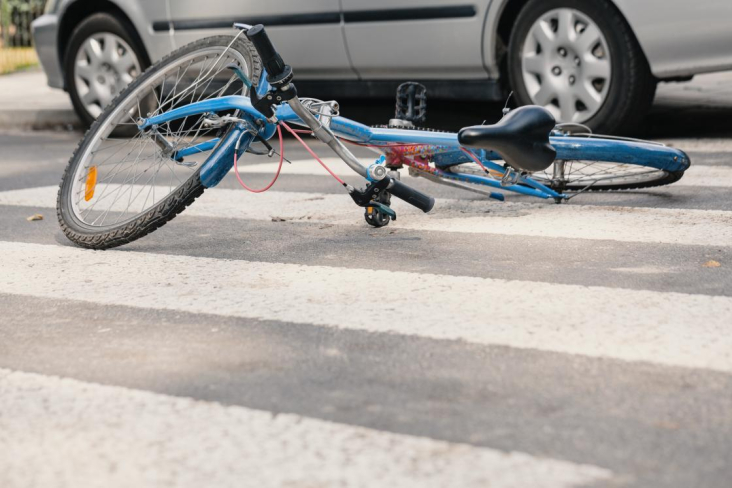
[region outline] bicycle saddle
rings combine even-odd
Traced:
[[[552,164],[556,157],[556,150],[549,144],[549,135],[556,123],[552,113],[540,106],[524,106],[511,111],[497,123],[493,125],[484,125],[467,127],[460,130],[458,136],[459,143],[466,147],[491,150],[500,154],[508,165],[518,170],[532,172],[544,170]]]

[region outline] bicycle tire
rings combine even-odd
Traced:
[[[684,171],[673,172],[651,168],[648,176],[639,181],[633,182],[631,175],[616,178],[618,182],[596,183],[592,184],[592,179],[570,181],[559,185],[550,178],[541,176],[536,173],[530,175],[532,179],[557,191],[564,192],[589,191],[593,192],[631,190],[657,187],[671,184],[683,178]],[[486,172],[475,163],[464,163],[459,165],[451,166],[450,170],[457,173],[462,173],[480,176],[486,176]],[[589,165],[612,164],[604,162],[578,161]],[[614,164],[638,168],[643,166],[621,163]],[[551,173],[551,165],[546,173]],[[495,179],[500,179],[498,175],[493,175]]]
[[[156,202],[154,193],[151,207],[142,209],[138,214],[112,225],[93,225],[83,221],[74,209],[72,190],[79,174],[80,167],[93,144],[100,141],[97,137],[104,131],[108,135],[123,124],[113,125],[112,116],[126,107],[136,95],[137,106],[140,110],[140,91],[149,82],[152,87],[151,94],[157,97],[156,88],[160,88],[160,105],[166,105],[168,100],[163,101],[167,68],[176,66],[176,62],[188,56],[194,61],[196,53],[204,53],[225,47],[231,50],[231,54],[248,63],[248,70],[252,83],[256,85],[262,72],[261,62],[251,42],[244,36],[215,36],[193,42],[173,52],[148,69],[115,98],[85,134],[70,159],[63,174],[57,197],[57,217],[62,230],[68,239],[81,247],[95,249],[108,249],[134,241],[156,230],[179,214],[204,192],[205,188],[200,180],[200,165],[184,181],[168,194]],[[195,98],[197,88],[187,95],[184,88],[180,94],[176,94],[177,83],[173,88],[173,102],[171,106],[176,106],[175,98]],[[162,75],[163,87],[156,87],[152,82]],[[130,193],[131,199],[136,181],[133,172]],[[185,130],[186,119],[179,124]],[[213,69],[218,61],[214,61],[209,71]],[[179,76],[178,82],[185,76],[186,72]],[[212,84],[210,80],[202,92]],[[221,70],[212,75],[212,80]],[[200,83],[197,77],[193,84]],[[112,187],[111,181],[107,186]]]
[[[596,183],[588,189],[589,181],[570,181],[561,186],[552,182],[548,175],[552,174],[553,165],[543,172],[548,177],[543,177],[537,172],[531,178],[558,191],[610,191],[629,190],[658,187],[671,184],[681,179],[685,171],[669,171],[639,164],[607,161],[576,161],[581,163],[597,167],[601,165],[620,165],[628,167],[630,175],[630,170],[637,170],[641,168],[648,168],[649,176],[640,181],[632,181],[627,175],[624,179],[616,178],[621,181],[612,182]],[[456,173],[466,173],[483,177],[487,176],[485,171],[472,161],[443,168]],[[423,127],[406,127],[387,125],[377,125],[376,128],[389,128],[427,132],[449,132]],[[492,175],[495,179],[500,179],[500,175],[496,173]],[[618,138],[613,140],[620,144],[624,142]],[[647,141],[633,140],[630,142],[645,142]],[[465,182],[470,185],[476,183]]]
[[[669,185],[678,181],[683,177],[685,171],[677,171],[675,172],[653,168],[648,168],[649,172],[647,175],[640,175],[630,172],[626,175],[621,175],[614,179],[604,180],[594,183],[592,178],[588,178],[576,180],[570,180],[562,185],[555,184],[549,179],[535,173],[532,175],[532,179],[553,188],[563,191],[580,191],[584,190],[593,192],[606,191],[632,190],[659,187]],[[632,169],[645,168],[644,166],[621,163],[593,162],[578,161],[593,166],[613,164],[620,166],[632,167]],[[549,167],[547,174],[552,167]]]

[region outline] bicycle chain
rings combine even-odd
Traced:
[[[414,126],[410,127],[391,125],[385,125],[372,125],[371,128],[388,129],[394,129],[411,130],[431,132],[448,133],[452,131],[450,131],[431,128],[425,127]]]

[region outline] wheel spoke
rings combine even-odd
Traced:
[[[94,38],[89,38],[86,42],[84,46],[84,50],[87,55],[89,59],[90,64],[95,67],[99,65],[103,59],[103,52],[102,47],[98,40]]]
[[[83,63],[77,62],[75,69],[75,74],[83,79],[88,82],[92,80],[94,72],[91,66],[85,60]]]
[[[587,78],[591,80],[600,79],[608,79],[610,76],[610,63],[604,59],[598,59],[591,55],[588,55],[582,65],[582,74]]]
[[[575,16],[572,10],[568,9],[560,9],[558,14],[557,23],[557,42],[564,44],[570,44],[574,42],[577,37],[577,34],[575,28],[576,23]]]
[[[125,51],[125,53],[120,57],[115,51],[114,56],[115,56],[114,65],[117,70],[119,74],[125,73],[129,73],[133,69],[137,67],[137,61],[133,55],[129,51]]]
[[[559,108],[561,116],[561,120],[569,122],[573,121],[576,112],[575,101],[575,97],[570,91],[566,90],[561,90],[558,94],[557,98],[559,103]]]
[[[608,189],[614,186],[619,188],[630,185],[636,185],[653,182],[666,176],[665,171],[640,165],[621,163],[585,161],[566,161],[564,182],[570,189],[579,190],[590,185],[599,185],[603,188]],[[534,175],[539,181],[543,181],[551,186],[554,177],[551,167],[540,174]]]
[[[137,117],[153,113],[157,114],[183,105],[213,97],[244,92],[244,84],[236,84],[238,77],[227,74],[226,65],[236,63],[249,73],[244,57],[233,51],[224,54],[224,46],[207,47],[171,62],[168,67],[158,72],[151,72],[139,87],[117,106],[94,135],[97,139],[81,157],[72,178],[71,203],[74,214],[86,225],[103,228],[116,227],[138,217],[159,203],[187,181],[206,158],[210,151],[187,156],[185,166],[173,160],[154,142],[150,133],[137,131]],[[156,129],[171,145],[174,150],[195,145],[217,136],[218,129],[203,126],[204,115],[193,115],[183,119],[164,123]],[[113,63],[113,68],[121,72],[120,81],[127,81],[123,75],[137,68],[133,53],[113,37],[103,36],[88,41],[87,50],[93,53],[94,59]],[[83,103],[90,105],[103,105],[107,95],[104,84],[96,83],[97,75],[89,59],[93,58],[85,52],[76,62],[81,67],[77,74],[91,78],[92,82],[80,92]],[[90,194],[87,186],[91,167],[95,167],[94,190]],[[129,129],[130,137],[121,136],[123,127]]]
[[[105,34],[103,37],[103,41],[102,54],[101,58],[110,64],[114,64],[114,61],[117,55],[116,53],[117,47],[117,37],[111,34]]]
[[[574,45],[577,52],[581,55],[589,54],[597,44],[602,42],[600,30],[593,24],[588,24],[585,28],[583,32],[578,36]]]
[[[81,96],[82,101],[87,105],[96,104],[100,102],[100,97],[96,90],[96,86],[92,83],[89,87],[87,92]]]
[[[532,34],[537,43],[541,46],[544,51],[546,51],[554,47],[556,43],[556,36],[552,29],[548,21],[539,21],[532,31]]]
[[[546,58],[542,55],[535,55],[525,56],[523,59],[523,65],[525,70],[531,73],[539,75],[544,75],[548,71]]]
[[[537,105],[546,106],[550,104],[553,99],[557,97],[556,91],[553,88],[548,82],[544,82],[541,86],[539,90],[533,96],[534,101]]]
[[[575,93],[578,99],[586,106],[588,111],[596,112],[600,107],[603,101],[602,97],[589,82],[584,83],[580,83],[577,85],[577,89]]]

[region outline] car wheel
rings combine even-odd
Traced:
[[[523,105],[532,104],[543,106],[552,112],[558,121],[586,124],[597,132],[612,133],[625,133],[637,126],[652,104],[657,82],[650,72],[647,62],[630,28],[615,7],[605,0],[530,0],[519,14],[510,38],[508,53],[509,80],[519,104]]]
[[[65,83],[75,110],[84,124],[89,125],[100,115],[106,105],[149,65],[143,50],[129,32],[131,26],[106,13],[97,13],[83,20],[74,30],[70,38],[64,61]]]

